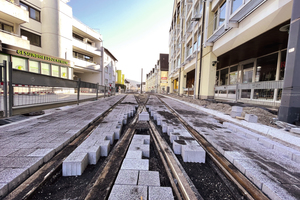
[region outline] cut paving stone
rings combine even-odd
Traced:
[[[114,185],[108,199],[111,200],[119,200],[123,199],[137,200],[144,199],[142,200],[147,200],[147,186],[142,186],[124,185]]]
[[[172,146],[173,146],[173,150],[176,155],[180,155],[182,152],[182,147],[183,145],[187,145],[185,141],[183,140],[174,140]]]
[[[145,157],[149,158],[150,156],[150,145],[148,144],[131,144],[129,148],[129,150],[136,151],[142,151],[142,155]]]
[[[261,170],[261,168],[252,162],[250,161],[252,160],[241,160],[235,159],[237,160],[234,160],[233,164],[244,174],[246,174],[246,171],[249,170]]]
[[[32,157],[43,157],[43,162],[45,163],[49,161],[55,154],[55,149],[38,149],[36,150],[27,156]]]
[[[140,171],[138,181],[138,185],[149,186],[160,186],[159,172],[155,171]]]
[[[182,152],[181,154],[184,162],[192,162],[201,163],[205,163],[206,153],[202,147],[198,145],[184,145],[186,146],[182,146]]]
[[[170,187],[156,187],[150,186],[149,189],[149,200],[174,200],[174,197],[172,192],[172,188]]]
[[[139,171],[137,170],[125,170],[121,169],[118,174],[117,178],[114,184],[119,185],[137,185],[138,181]]]
[[[270,199],[279,200],[297,200],[299,196],[297,198],[290,195],[287,191],[282,189],[279,185],[279,183],[271,182],[266,182],[268,183],[263,183],[262,190]]]
[[[84,171],[88,164],[88,155],[87,153],[73,152],[63,161],[62,172],[63,176],[77,176],[82,175],[83,171]]]
[[[132,140],[133,143],[135,140],[140,140],[144,142],[141,144],[150,144],[150,135],[134,135],[133,139]]]
[[[149,121],[149,114],[147,112],[143,112],[139,114],[139,121]]]
[[[122,169],[141,170],[149,170],[149,160],[147,159],[131,159],[125,158],[123,161],[121,168]]]
[[[142,159],[142,151],[136,151],[128,150],[128,151],[125,158],[138,159]]]
[[[249,122],[256,123],[257,123],[258,117],[256,115],[250,114],[245,114],[245,120]]]
[[[99,145],[101,150],[100,151],[100,155],[104,157],[107,157],[109,153],[110,149],[110,142],[109,140],[105,140],[103,141],[97,141],[96,144]]]
[[[271,181],[271,179],[265,175],[263,174],[258,170],[252,169],[253,170],[249,170],[251,169],[247,170],[245,175],[246,175],[248,179],[252,181],[261,191],[262,189],[263,183],[266,183]]]
[[[234,160],[238,159],[239,160],[248,159],[249,161],[249,158],[243,154],[235,151],[225,151],[225,155],[224,153],[225,159],[226,157],[228,161],[232,163],[234,163]]]

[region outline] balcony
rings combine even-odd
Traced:
[[[6,21],[18,24],[28,23],[29,21],[29,15],[28,11],[25,10],[20,7],[19,5],[12,3],[14,1],[0,0],[0,19],[2,19]]]
[[[96,31],[91,28],[87,26],[83,23],[73,17],[73,23],[72,21],[73,28],[75,31],[76,32],[81,34],[79,35],[86,36],[88,38],[93,38],[93,40],[100,41],[102,41],[102,35]]]
[[[72,60],[74,63],[74,65],[79,67],[82,68],[93,70],[101,71],[100,64],[93,62],[84,60],[84,59],[73,57]]]
[[[2,43],[8,44],[10,45],[17,46],[21,48],[28,49],[30,49],[30,44],[29,40],[21,38],[20,36],[13,33],[8,32],[3,30],[0,30],[0,36]]]
[[[215,31],[214,32],[207,40],[207,43],[212,43],[214,42],[226,32],[224,24],[222,25]]]
[[[74,49],[80,49],[81,51],[83,50],[96,56],[101,56],[101,50],[100,50],[93,46],[78,39],[74,38],[73,38],[72,42]]]

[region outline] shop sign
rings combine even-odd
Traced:
[[[47,56],[42,55],[33,53],[27,51],[21,50],[17,50],[17,54],[29,57],[42,59],[45,60],[49,61],[54,62],[65,64],[68,64],[68,62],[63,60],[58,59]]]
[[[167,77],[161,77],[161,80],[167,80]]]

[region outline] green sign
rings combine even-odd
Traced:
[[[42,55],[28,52],[26,51],[21,50],[17,50],[17,54],[18,54],[30,57],[37,58],[49,61],[60,63],[64,64],[68,64],[68,62],[63,60],[58,59],[47,56]]]

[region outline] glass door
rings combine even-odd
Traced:
[[[250,62],[252,63],[242,64],[242,82],[243,84],[252,83],[253,81],[253,76],[254,62]],[[242,89],[241,92],[241,98],[245,98],[250,99],[251,97],[251,87],[248,88],[250,89]]]

